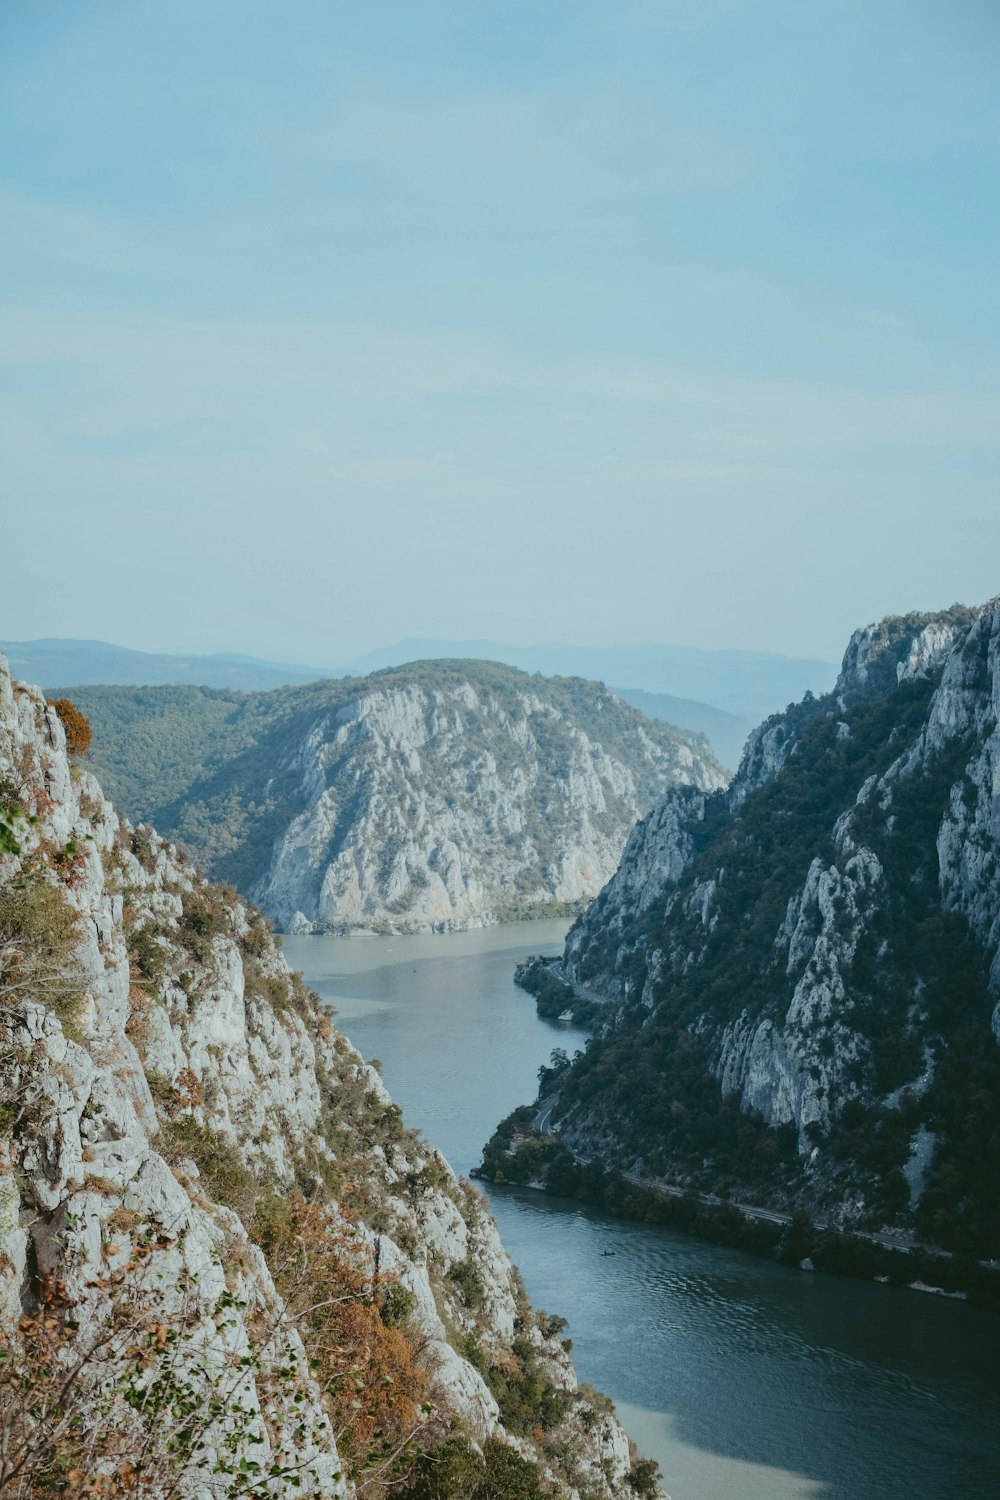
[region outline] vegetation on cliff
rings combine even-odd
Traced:
[[[623,1500],[649,1477],[606,1405],[577,1385],[557,1324],[530,1307],[482,1200],[406,1124],[380,1082],[282,960],[266,919],[226,887],[207,885],[175,846],[117,816],[91,775],[67,760],[63,727],[37,696],[10,681],[0,659],[0,779],[9,840],[0,857],[0,1491],[23,1500],[58,1494],[149,1497],[290,1495],[371,1500],[389,1493],[516,1500]]]
[[[758,732],[779,748],[771,771],[704,799],[704,817],[689,827],[692,854],[679,881],[645,909],[608,923],[607,891],[570,936],[564,970],[610,998],[583,1053],[541,1079],[551,1138],[506,1123],[486,1151],[487,1170],[513,1180],[546,1179],[553,1191],[593,1193],[606,1203],[628,1199],[627,1177],[814,1215],[819,1221],[910,1234],[964,1256],[996,1256],[1000,1243],[1000,1051],[990,1025],[997,1002],[990,972],[996,944],[989,939],[997,851],[984,801],[983,760],[996,725],[992,685],[996,650],[991,616],[959,610],[886,622],[852,645],[851,661],[865,667],[826,699],[808,699]],[[949,893],[943,868],[954,818],[976,821],[977,885]],[[535,979],[545,998],[562,973],[558,966]],[[940,656],[908,674],[904,665],[931,648]],[[511,1154],[511,1128],[525,1135]]]

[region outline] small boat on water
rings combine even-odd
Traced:
[[[558,1018],[561,1021],[572,1021],[573,1017],[572,1010],[568,1008],[561,1013]]]

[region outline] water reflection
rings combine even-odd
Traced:
[[[1000,1380],[993,1352],[1000,1326],[995,1317],[956,1304],[880,1286],[805,1275],[655,1228],[624,1223],[578,1205],[512,1187],[491,1193],[502,1236],[536,1303],[569,1317],[579,1374],[613,1395],[642,1449],[659,1460],[674,1500],[981,1500],[1000,1493]],[[386,1082],[408,1117],[465,1173],[478,1161],[481,1145],[501,1117],[533,1094],[537,1069],[555,1045],[582,1045],[582,1033],[539,1021],[532,1002],[510,982],[518,956],[559,947],[565,924],[539,923],[447,937],[376,939],[285,939],[287,957],[340,1012],[339,1023],[364,1054],[381,1058]]]
[[[994,1318],[969,1309],[875,1285],[808,1276],[653,1228],[625,1224],[571,1204],[504,1187],[492,1195],[505,1243],[526,1274],[530,1293],[543,1305],[570,1307],[578,1368],[622,1403],[648,1415],[642,1420],[643,1446],[661,1462],[675,1500],[698,1497],[897,1496],[986,1496],[1000,1492],[1000,1437],[996,1417],[997,1382],[989,1354],[997,1332]],[[605,1246],[618,1251],[613,1260],[600,1257]]]

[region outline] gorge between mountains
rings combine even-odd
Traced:
[[[3,1180],[0,1231],[7,1411],[72,1409],[71,1421],[14,1424],[0,1463],[19,1453],[24,1497],[42,1472],[103,1476],[101,1493],[411,1495],[417,1500],[626,1500],[637,1495],[711,1500],[986,1495],[1000,1483],[993,1335],[1000,1251],[1000,606],[892,618],[854,634],[833,692],[792,705],[754,730],[731,780],[702,736],[650,720],[600,685],[477,662],[432,662],[257,694],[187,687],[68,689],[94,736],[88,762],[66,739],[74,724],[35,689],[0,678],[0,998]]]
[[[0,111],[5,129],[0,313],[0,1500],[1000,1500],[1000,319],[1000,0],[625,0],[8,1],[0,7]]]

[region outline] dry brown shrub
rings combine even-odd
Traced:
[[[109,1197],[119,1196],[121,1189],[112,1180],[100,1175],[90,1175],[85,1180],[85,1190]]]
[[[71,755],[87,756],[92,740],[92,730],[88,720],[72,701],[66,698],[55,700],[47,700],[55,710],[63,725],[66,734],[67,748]]]
[[[190,1067],[186,1066],[178,1074],[174,1084],[174,1090],[179,1106],[183,1108],[190,1108],[198,1105],[202,1102],[203,1092],[201,1084],[197,1076]]]
[[[76,957],[79,917],[69,906],[61,891],[36,874],[24,874],[0,892],[0,1014],[11,1011],[29,998],[50,1007],[67,1029],[72,1029],[79,1019],[83,1001]]]
[[[122,1206],[115,1209],[109,1216],[108,1223],[111,1228],[123,1233],[130,1233],[141,1221],[141,1216],[135,1211]]]
[[[311,1367],[330,1404],[338,1448],[353,1475],[360,1496],[379,1495],[403,1481],[414,1458],[440,1436],[440,1424],[427,1400],[428,1376],[418,1367],[416,1346],[403,1329],[387,1326],[380,1310],[395,1279],[380,1271],[378,1251],[367,1246],[350,1220],[296,1194],[289,1199],[270,1194],[260,1201],[251,1232],[262,1248],[309,1355]]]

